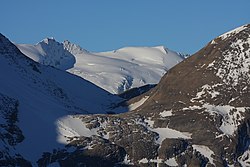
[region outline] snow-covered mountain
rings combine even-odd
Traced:
[[[163,75],[172,67],[183,60],[183,56],[162,46],[154,47],[128,47],[117,50],[107,52],[93,53],[83,49],[79,46],[71,43],[68,40],[61,43],[52,38],[47,38],[35,45],[21,44],[16,45],[23,53],[35,61],[45,65],[53,66],[62,70],[66,70],[71,73],[79,76],[114,94],[118,94],[132,88],[143,86],[149,84],[157,84]]]
[[[74,130],[78,119],[73,122],[74,118],[65,119],[71,114],[89,114],[106,113],[111,111],[110,105],[120,102],[124,100],[116,96],[79,77],[52,67],[42,65],[35,62],[21,53],[15,45],[10,42],[7,38],[0,34],[0,123],[0,154],[0,165],[5,164],[21,165],[20,163],[27,163],[25,159],[34,163],[41,157],[43,153],[54,148],[63,147],[69,136],[79,136],[81,131]],[[62,120],[66,120],[64,123]]]

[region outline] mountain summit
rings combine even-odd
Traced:
[[[112,51],[107,52],[93,53],[81,48],[81,47],[66,40],[62,43],[60,43],[51,38],[47,38],[35,45],[20,44],[16,45],[24,54],[35,61],[45,65],[49,65],[62,70],[66,70],[71,73],[81,77],[114,94],[120,94],[127,90],[149,84],[157,84],[162,76],[172,67],[183,60],[183,56],[162,46],[154,47],[127,47]]]

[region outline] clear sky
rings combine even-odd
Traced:
[[[250,22],[250,0],[151,0],[36,0],[1,0],[0,5],[1,6],[0,13],[1,22],[0,27],[1,32],[14,42],[34,44],[47,37],[52,37],[61,42],[66,39],[90,51],[105,51],[118,49],[125,46],[152,46],[163,45],[170,49],[181,52],[190,53],[194,53],[215,37],[229,30]]]

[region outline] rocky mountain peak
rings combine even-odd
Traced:
[[[210,43],[216,45],[213,47],[220,49],[222,53],[221,61],[217,61],[217,64],[215,61],[210,64],[209,63],[209,68],[213,68],[216,72],[217,71],[216,75],[220,78],[222,79],[225,84],[235,86],[240,85],[242,80],[243,81],[249,84],[250,82],[250,74],[249,76],[250,68],[250,25],[245,25],[222,35]],[[222,46],[226,44],[227,48]]]
[[[70,42],[69,40],[64,40],[63,42],[59,42],[53,37],[49,37],[42,40],[42,41],[37,44],[38,45],[40,45],[45,49],[49,48],[58,49],[58,50],[61,49],[65,50],[75,55],[76,54],[88,53],[88,51],[82,48],[78,45]]]
[[[57,42],[54,37],[48,37],[44,39],[40,42],[38,43],[47,43],[45,44],[57,43]]]
[[[225,40],[227,38],[229,38],[236,35],[241,32],[248,28],[249,28],[250,24],[245,24],[247,25],[244,25],[230,31],[219,36],[218,38],[222,38],[220,39]]]
[[[52,47],[50,48],[55,47],[57,47],[55,46],[60,47],[62,44],[61,43],[57,41],[54,37],[48,37],[44,39],[35,45],[39,45],[43,47]]]
[[[74,65],[75,61],[75,58],[73,54],[68,51],[64,44],[57,41],[53,38],[45,38],[45,39],[35,45],[35,49],[36,47],[38,51],[38,54],[35,54],[35,57],[39,56],[38,57],[38,62],[42,64],[47,65],[53,66],[62,70],[66,70],[70,68]],[[27,50],[24,49],[24,54]],[[20,49],[22,50],[22,46]],[[29,53],[28,51],[26,54]]]
[[[90,53],[88,51],[82,48],[78,45],[70,42],[71,41],[65,40],[63,43],[64,48],[68,50],[71,54],[75,55],[79,54]]]

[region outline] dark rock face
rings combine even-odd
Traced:
[[[60,150],[55,150],[51,153],[47,152],[43,154],[42,158],[37,161],[38,166],[42,166],[40,167],[46,166],[52,163],[57,163],[61,166],[66,166],[64,167],[71,166],[94,166],[98,167],[105,166],[113,166],[118,162],[122,161],[126,153],[123,148],[117,145],[112,143],[109,141],[97,136],[90,137],[92,138],[84,137],[74,138],[72,142],[65,147],[67,148]]]
[[[133,88],[118,95],[121,97],[128,100],[136,97],[147,92],[156,86],[157,85],[152,84],[148,84],[150,85],[146,85],[138,88]]]

